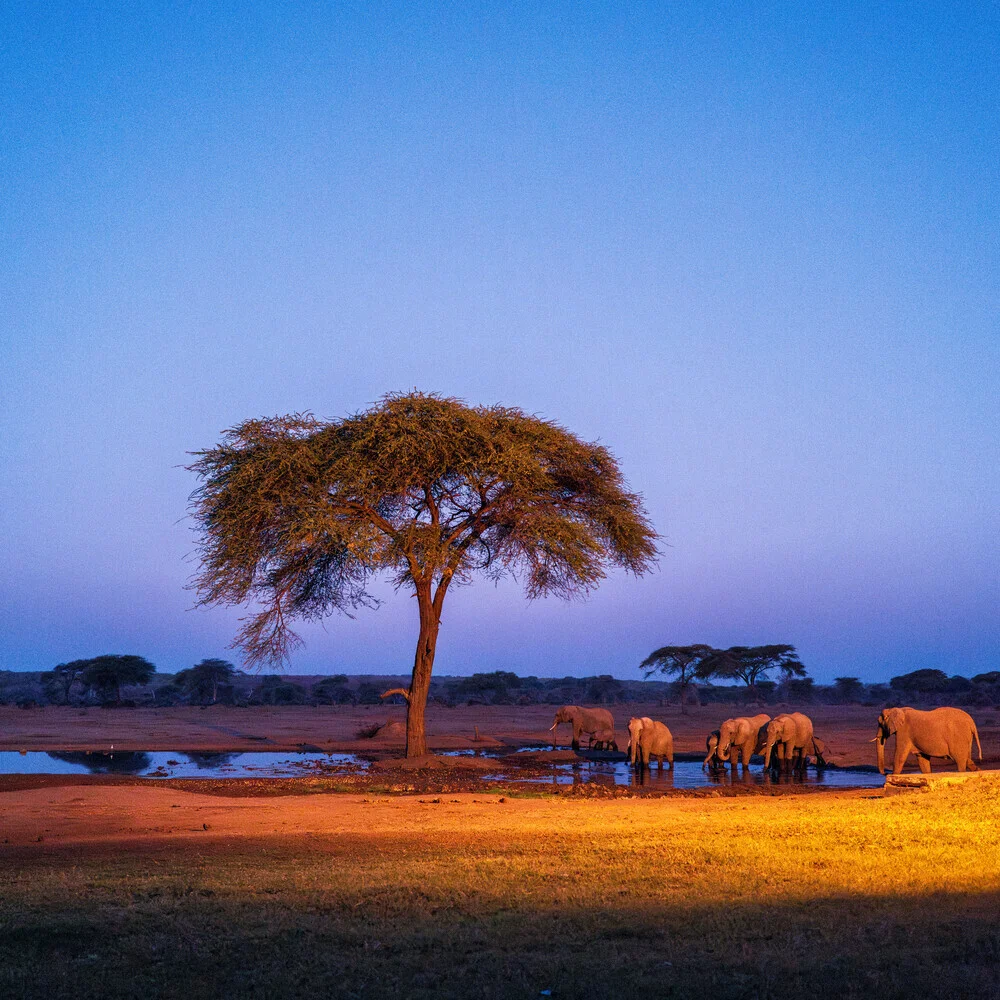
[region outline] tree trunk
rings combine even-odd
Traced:
[[[406,730],[406,758],[421,757],[427,753],[425,726],[425,712],[432,671],[439,625],[438,615],[431,598],[430,585],[417,587],[417,598],[420,620],[420,627],[409,693]]]

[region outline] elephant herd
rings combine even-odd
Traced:
[[[811,719],[798,711],[770,717],[765,714],[727,719],[707,737],[704,765],[710,769],[723,768],[727,760],[734,770],[740,762],[746,769],[753,755],[763,756],[765,768],[804,771],[809,757],[814,757],[818,767],[824,765],[824,743],[815,736]],[[950,757],[961,771],[978,769],[972,758],[972,743],[975,738],[979,759],[983,759],[977,728],[971,716],[959,708],[945,707],[924,711],[906,707],[885,708],[878,717],[876,738],[878,770],[884,774],[884,744],[891,735],[896,737],[893,774],[900,773],[910,753],[915,753],[921,772],[930,773],[930,757]],[[673,768],[673,736],[665,724],[647,717],[632,717],[628,723],[629,743],[627,750],[631,764],[640,769],[649,767],[656,757],[659,770],[665,761]],[[564,706],[557,711],[550,732],[565,722],[573,725],[572,748],[578,751],[581,736],[588,735],[591,749],[618,750],[613,716],[608,709]]]

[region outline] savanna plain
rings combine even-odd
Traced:
[[[391,769],[396,747],[369,742],[391,765],[351,788],[320,779],[173,782],[101,776],[0,781],[0,997],[588,997],[1000,997],[1000,774],[988,771],[959,777],[952,764],[936,760],[930,788],[890,794],[879,789],[803,792],[781,787],[654,794],[624,787],[600,795],[585,786],[492,786],[456,768],[428,775]],[[320,709],[37,710],[0,709],[0,749],[104,749],[245,750],[260,744],[359,751],[355,731],[398,710],[329,707]],[[497,739],[545,740],[551,709],[481,706],[430,713],[429,742],[440,749],[470,744],[474,728]],[[838,763],[872,763],[875,710],[858,706],[806,708]],[[669,723],[680,752],[697,752],[726,712],[706,705],[683,717],[673,708],[622,706],[615,715],[652,714]],[[997,726],[989,713],[977,713],[986,767],[994,767],[1000,750]]]

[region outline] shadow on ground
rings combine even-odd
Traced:
[[[447,855],[429,853],[415,862],[427,872],[426,882],[392,878],[392,860],[377,842],[316,841],[306,836],[281,847],[270,841],[188,845],[139,845],[125,854],[108,848],[23,850],[0,857],[0,866],[17,875],[0,899],[0,997],[33,1000],[60,997],[150,1000],[163,997],[341,997],[480,998],[652,996],[752,1000],[789,997],[900,998],[1000,995],[1000,892],[840,896],[772,902],[743,899],[722,907],[689,900],[648,902],[642,898],[642,874],[617,896],[597,899],[569,873],[521,883],[504,861],[485,854],[473,863],[498,869],[489,883],[449,872]],[[420,852],[419,843],[393,842],[393,850]]]

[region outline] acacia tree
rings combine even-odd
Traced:
[[[235,672],[235,666],[228,661],[216,658],[204,659],[194,666],[181,671],[174,677],[174,683],[181,685],[191,696],[203,699],[210,697],[210,705],[217,702],[219,685],[227,683],[231,680]]]
[[[121,688],[126,685],[143,685],[149,683],[156,670],[155,666],[143,657],[136,655],[105,654],[87,661],[81,675],[81,680],[86,687],[100,693],[106,698],[109,693],[114,692],[116,704],[121,704]]]
[[[646,678],[657,672],[675,678],[680,700],[681,713],[686,715],[686,695],[694,679],[708,679],[703,666],[716,651],[706,644],[696,644],[689,646],[665,646],[654,651],[641,662],[640,669],[644,670]]]
[[[407,700],[407,757],[426,754],[424,717],[444,599],[451,585],[470,581],[478,572],[494,580],[509,574],[522,580],[529,599],[551,594],[568,597],[589,591],[615,566],[640,575],[655,562],[657,540],[637,494],[628,491],[614,456],[601,445],[583,442],[562,427],[510,407],[469,407],[459,400],[418,392],[387,395],[368,411],[322,423],[306,413],[247,421],[225,432],[221,445],[197,454],[191,469],[204,480],[192,496],[192,511],[200,533],[201,572],[194,578],[201,605],[261,603],[262,609],[246,618],[233,644],[243,648],[250,666],[285,660],[300,640],[288,623],[379,604],[366,590],[367,581],[382,572],[417,598],[419,629],[410,686],[401,692]]]
[[[703,668],[710,676],[743,680],[752,695],[756,696],[756,683],[777,668],[785,679],[806,676],[806,670],[799,659],[794,646],[788,645],[767,645],[755,647],[731,647],[725,650],[716,650],[703,662]]]

